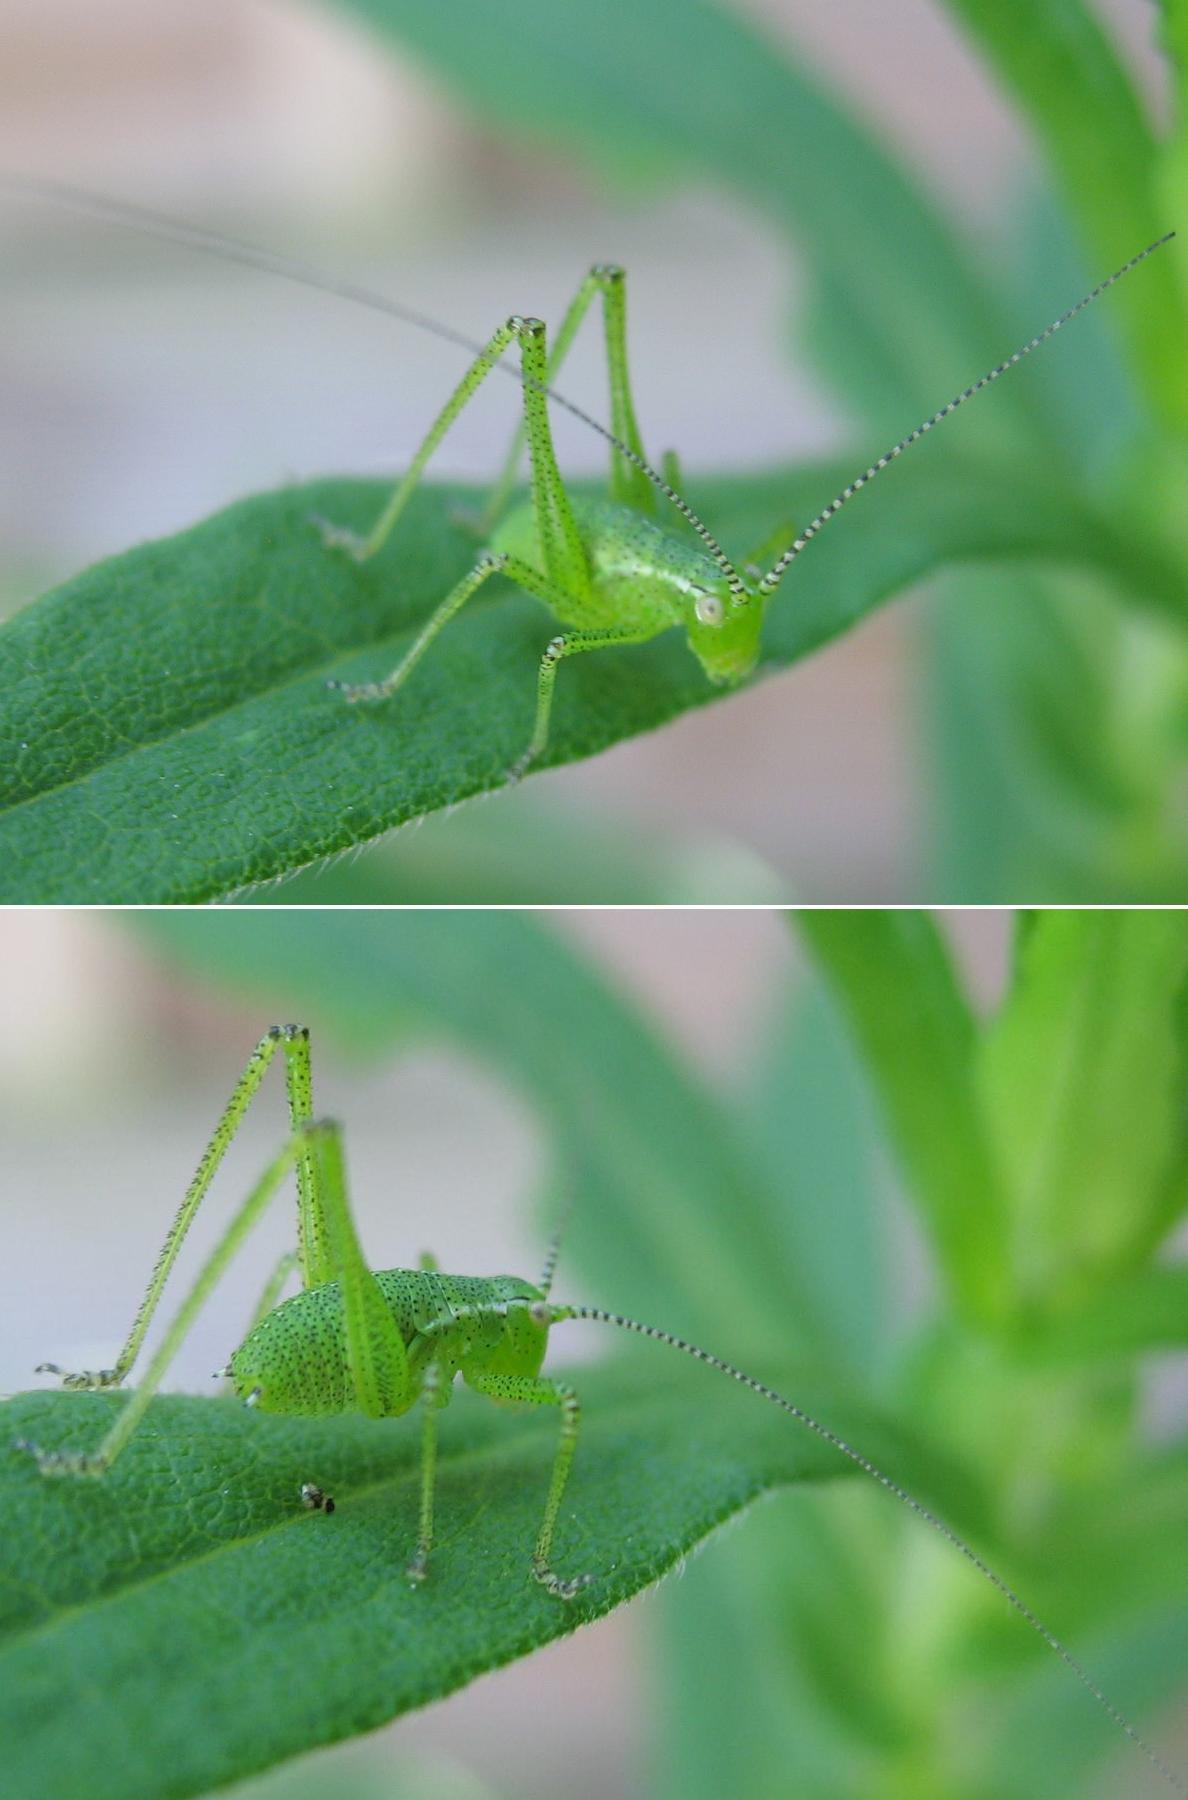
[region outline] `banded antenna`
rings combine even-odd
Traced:
[[[520,368],[502,361],[495,365],[522,385],[537,390],[599,435],[645,476],[690,525],[730,587],[732,607],[741,607],[774,591],[791,563],[838,512],[903,452],[1054,335],[1061,328],[1177,234],[1170,230],[1129,260],[1034,337],[915,428],[854,479],[800,532],[752,592],[747,586],[721,546],[688,502],[637,452],[586,411],[552,387],[526,376]],[[317,290],[398,319],[480,357],[487,346],[403,303],[302,262],[148,209],[48,178],[0,172],[0,189],[28,198],[38,198],[141,231]]]
[[[758,592],[765,595],[773,592],[789,565],[842,507],[906,450],[982,390],[989,386],[1053,336],[1059,330],[1156,251],[1175,238],[1175,231],[1169,231],[1137,254],[1057,318],[1044,330],[956,396],[888,450],[837,495],[798,536],[759,583]]]
[[[794,1401],[729,1362],[668,1331],[603,1308],[554,1302],[525,1295],[520,1299],[452,1306],[447,1314],[418,1326],[425,1337],[452,1329],[464,1318],[509,1317],[512,1306],[524,1306],[535,1323],[545,1328],[568,1321],[600,1323],[661,1343],[720,1373],[784,1412],[843,1456],[905,1506],[958,1552],[1003,1598],[1071,1672],[1112,1723],[1139,1750],[1168,1786],[1180,1795],[1188,1795],[1188,1786],[1100,1687],[1082,1663],[1006,1581],[994,1571],[975,1549],[938,1515],[849,1442]],[[550,1256],[550,1279],[554,1259]]]
[[[409,306],[356,283],[333,276],[315,266],[172,217],[77,186],[42,177],[0,172],[0,191],[49,201],[86,215],[106,220],[317,290],[402,321],[482,358],[487,346]],[[709,556],[716,562],[737,601],[746,603],[747,591],[738,571],[694,509],[642,456],[591,415],[554,388],[525,375],[518,366],[502,361],[492,365],[524,386],[540,392],[595,432],[647,477],[696,532]]]

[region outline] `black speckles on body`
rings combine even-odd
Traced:
[[[258,1388],[260,1410],[298,1416],[321,1416],[349,1410],[352,1402],[345,1352],[345,1320],[337,1282],[307,1290],[284,1301],[259,1321],[229,1361],[235,1390],[243,1399]]]
[[[1020,363],[1176,234],[1169,233],[1137,254],[1021,347],[963,390],[901,439],[844,488],[802,531],[761,581],[758,591],[765,595],[772,592],[791,563],[820,531],[850,500],[905,451],[971,399]]]
[[[376,1271],[375,1279],[409,1353],[409,1385],[400,1405],[389,1406],[389,1416],[400,1416],[414,1405],[420,1393],[421,1373],[431,1358],[439,1363],[449,1382],[458,1371],[530,1376],[539,1372],[547,1346],[547,1326],[531,1315],[531,1306],[541,1298],[534,1285],[517,1277],[459,1277],[426,1270]],[[241,1399],[258,1390],[259,1410],[297,1416],[323,1416],[354,1409],[354,1398],[347,1361],[344,1311],[338,1284],[332,1281],[289,1298],[260,1320],[231,1359],[229,1369]]]
[[[612,501],[572,497],[570,503],[590,572],[590,593],[567,607],[561,595],[553,609],[563,624],[583,630],[650,630],[650,635],[682,623],[695,595],[720,578],[715,566],[700,549],[629,506]],[[492,536],[493,546],[539,566],[536,514],[531,506],[521,506],[509,513]]]

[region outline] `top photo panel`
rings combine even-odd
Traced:
[[[1188,901],[1188,8],[1174,0],[833,0],[449,0],[107,0],[7,0],[0,26],[0,902],[402,904],[1140,903]]]

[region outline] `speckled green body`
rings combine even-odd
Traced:
[[[589,584],[584,595],[560,590],[550,605],[562,624],[584,631],[622,631],[639,640],[675,626],[684,627],[692,649],[714,681],[739,681],[751,672],[757,659],[765,602],[757,595],[746,609],[733,608],[719,568],[690,538],[667,528],[628,502],[570,496],[569,503],[587,565]],[[492,550],[515,557],[548,575],[540,538],[538,505],[534,500],[511,509],[492,535]],[[717,600],[720,617],[712,625],[702,618],[707,597]]]
[[[439,1405],[445,1405],[454,1377],[480,1374],[489,1382],[500,1377],[536,1377],[546,1354],[548,1327],[533,1320],[527,1308],[543,1296],[533,1284],[515,1276],[477,1277],[452,1276],[436,1272],[395,1269],[375,1272],[374,1278],[407,1351],[408,1378],[401,1391],[386,1394],[383,1416],[401,1416],[420,1398],[427,1364],[435,1361],[441,1374]],[[348,1358],[344,1302],[339,1282],[332,1281],[303,1291],[282,1302],[259,1321],[230,1360],[231,1379],[241,1399],[253,1392],[258,1409],[297,1416],[320,1416],[358,1409]],[[457,1323],[442,1328],[442,1322],[460,1313]]]
[[[46,1476],[103,1476],[136,1430],[159,1382],[207,1297],[282,1183],[297,1173],[297,1249],[282,1258],[262,1293],[253,1324],[226,1371],[245,1406],[308,1418],[352,1411],[373,1418],[401,1416],[420,1403],[422,1440],[419,1527],[407,1574],[414,1584],[425,1580],[434,1533],[437,1419],[459,1375],[477,1392],[498,1403],[554,1407],[560,1416],[557,1447],[530,1573],[558,1599],[572,1599],[591,1577],[560,1578],[551,1567],[551,1544],[577,1440],[581,1403],[570,1384],[541,1375],[550,1323],[573,1313],[547,1303],[556,1259],[555,1245],[537,1285],[515,1276],[473,1277],[442,1275],[428,1258],[421,1269],[372,1272],[360,1246],[347,1196],[340,1128],[331,1121],[314,1122],[308,1031],[299,1025],[277,1025],[261,1037],[224,1109],[152,1270],[148,1288],[120,1357],[112,1369],[72,1372],[42,1364],[74,1389],[120,1386],[140,1348],[187,1230],[268,1066],[278,1051],[284,1055],[291,1135],[233,1216],[168,1328],[140,1384],[94,1450],[48,1450],[28,1440],[16,1440]],[[337,1504],[317,1480],[294,1482],[302,1506],[333,1512]],[[275,1304],[293,1270],[301,1271],[302,1292]]]
[[[507,776],[516,781],[547,747],[557,665],[562,659],[602,649],[640,644],[673,627],[684,629],[690,649],[713,682],[733,685],[752,673],[757,661],[768,591],[737,570],[674,487],[646,463],[631,398],[626,356],[624,273],[609,263],[592,269],[563,319],[552,354],[546,353],[544,324],[516,314],[498,328],[445,404],[371,531],[363,537],[320,520],[326,543],[365,561],[386,543],[439,441],[509,345],[519,343],[524,383],[523,420],[479,526],[486,544],[472,569],[442,598],[396,666],[383,680],[329,683],[353,702],[384,701],[401,686],[436,637],[489,577],[500,573],[547,606],[564,628],[545,648],[537,674],[537,708],[532,737]],[[612,450],[608,498],[592,500],[568,494],[558,468],[548,412],[550,385],[594,296],[602,296],[610,381]],[[525,442],[530,452],[531,496],[527,503],[509,505]],[[657,490],[674,504],[684,523],[667,529],[655,521]],[[675,457],[665,461],[677,481]]]

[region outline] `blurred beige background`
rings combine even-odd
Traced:
[[[485,137],[415,65],[402,65],[329,8],[270,0],[54,0],[7,0],[0,12],[0,167],[71,179],[263,242],[379,286],[475,336],[516,308],[555,319],[591,260],[615,256],[631,269],[633,365],[645,435],[651,445],[677,444],[691,468],[743,468],[855,441],[807,368],[793,365],[787,328],[798,272],[762,224],[721,192],[689,189],[610,204],[574,166]],[[451,348],[327,298],[44,207],[0,197],[0,603],[12,605],[104,553],[182,526],[239,495],[317,473],[399,470],[462,366]],[[892,897],[908,893],[929,799],[912,725],[916,603],[903,600],[797,670],[582,766],[534,779],[525,795],[572,818],[612,816],[720,855],[726,840],[747,849],[731,876],[738,898]],[[962,43],[930,0],[746,0],[756,19],[795,45],[893,140],[973,233],[995,229],[1028,152]],[[516,408],[512,384],[496,382],[449,436],[435,469],[481,478],[493,474]],[[1150,0],[1103,2],[1149,86],[1158,86]],[[594,331],[566,373],[565,388],[600,415],[606,410]],[[603,467],[602,445],[572,421],[559,422],[563,466],[575,472]]]

